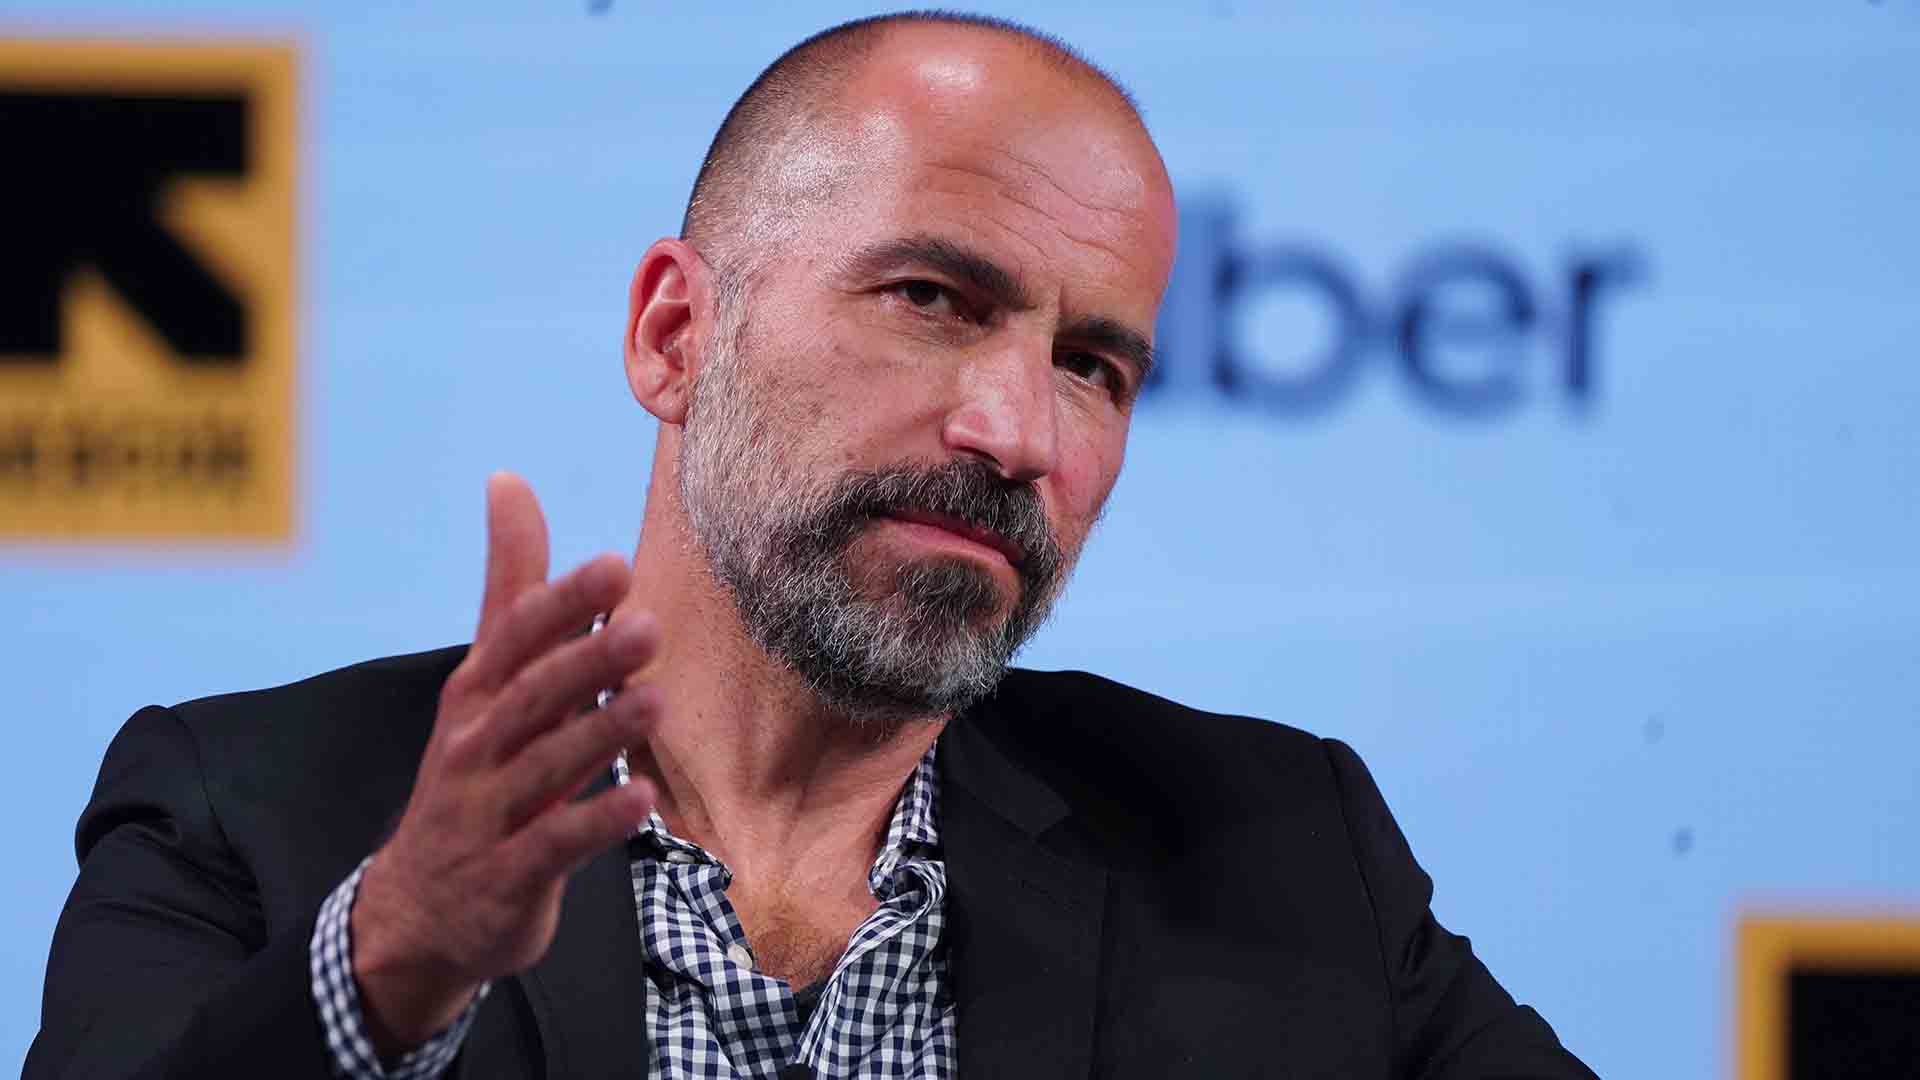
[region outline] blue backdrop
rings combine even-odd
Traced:
[[[1127,470],[1066,602],[1023,662],[1089,668],[1207,708],[1259,714],[1350,740],[1366,757],[1438,886],[1436,910],[1603,1075],[1681,1079],[1729,1073],[1734,919],[1745,910],[1913,911],[1920,896],[1920,670],[1920,435],[1920,305],[1920,3],[1773,3],[1613,1],[1576,14],[1530,3],[1080,5],[1038,1],[993,9],[1064,35],[1136,88],[1182,192],[1187,245],[1164,331],[1168,378],[1139,408]],[[73,872],[69,833],[109,736],[135,707],[289,679],[377,654],[448,644],[469,633],[480,577],[482,480],[497,466],[527,474],[549,509],[558,565],[632,544],[653,429],[625,392],[618,353],[628,272],[649,240],[673,230],[700,154],[733,95],[782,47],[867,6],[581,4],[335,5],[311,2],[8,5],[5,31],[289,35],[304,46],[300,525],[291,549],[16,546],[0,550],[12,778],[0,787],[13,883],[0,900],[0,1054],[22,1055],[34,1029],[48,937]]]

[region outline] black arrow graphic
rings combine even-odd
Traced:
[[[228,366],[242,362],[247,338],[247,311],[238,298],[158,223],[158,196],[165,183],[181,174],[243,176],[247,162],[247,102],[239,95],[153,96],[0,90],[0,133],[9,151],[0,173],[0,358],[33,363],[55,363],[60,355],[60,286],[80,266],[93,266],[160,335],[183,362]]]

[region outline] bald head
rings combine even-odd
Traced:
[[[763,71],[729,110],[704,159],[686,209],[681,236],[705,255],[725,279],[751,272],[756,256],[779,244],[787,226],[807,211],[832,202],[859,168],[866,132],[861,131],[859,89],[871,62],[890,48],[931,48],[943,38],[981,34],[1002,49],[1010,47],[1083,97],[1086,106],[1145,131],[1136,104],[1124,87],[1058,39],[1009,20],[944,12],[910,12],[855,20],[818,33],[788,50]]]

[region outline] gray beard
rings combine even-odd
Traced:
[[[688,407],[678,472],[680,496],[708,570],[730,596],[750,637],[772,657],[802,677],[822,703],[860,725],[888,729],[914,717],[930,720],[962,711],[994,690],[1014,655],[1045,620],[1071,561],[1052,536],[1042,502],[1031,484],[1005,480],[982,461],[955,461],[936,466],[909,465],[814,480],[794,473],[796,433],[810,418],[775,415],[757,399],[744,359],[742,304],[723,301],[715,338]],[[1007,617],[990,622],[1001,597],[993,575],[974,560],[934,556],[859,572],[850,564],[850,545],[888,511],[910,508],[945,514],[991,530],[1021,547],[1021,590]]]

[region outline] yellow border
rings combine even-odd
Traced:
[[[297,379],[300,250],[298,233],[300,113],[298,47],[292,42],[243,38],[126,40],[104,37],[19,37],[0,38],[0,85],[145,93],[246,91],[251,98],[249,185],[258,184],[267,200],[272,242],[283,245],[288,257],[248,284],[256,327],[251,347],[258,359],[264,435],[258,447],[263,483],[260,502],[246,513],[211,527],[189,520],[150,521],[130,526],[95,521],[83,526],[0,528],[0,539],[85,541],[176,540],[287,542],[293,537],[299,437],[295,395]]]
[[[1792,970],[1920,971],[1920,919],[1757,916],[1742,917],[1738,930],[1737,1079],[1742,1080],[1787,1080],[1787,976]]]

